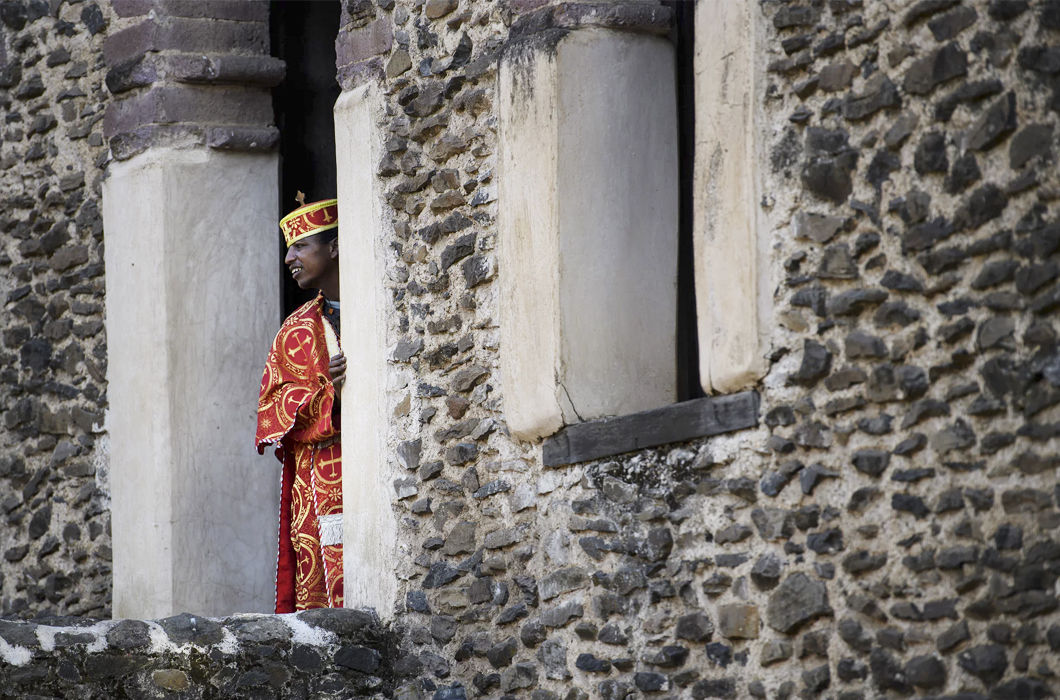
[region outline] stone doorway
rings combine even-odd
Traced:
[[[307,202],[334,197],[336,191],[335,141],[333,107],[341,91],[335,79],[336,57],[334,39],[338,29],[341,7],[337,0],[313,2],[282,0],[270,4],[270,37],[272,54],[286,63],[286,79],[272,91],[276,124],[280,131],[279,145],[280,165],[280,205],[279,218],[294,208],[297,191],[305,192]],[[277,244],[280,248],[280,271],[282,283],[284,317],[312,296],[310,292],[299,289],[282,264],[284,252],[281,239],[277,235]]]

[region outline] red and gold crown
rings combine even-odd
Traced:
[[[285,216],[279,222],[288,248],[299,239],[338,227],[338,218],[337,199],[329,199],[303,205]]]

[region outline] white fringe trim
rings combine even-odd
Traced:
[[[342,514],[332,514],[318,517],[318,521],[320,537],[320,542],[322,546],[342,545],[343,537]]]

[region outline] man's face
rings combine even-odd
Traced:
[[[303,289],[317,289],[328,274],[333,271],[338,259],[337,239],[326,243],[322,241],[320,233],[296,241],[289,247],[284,261],[299,287]]]

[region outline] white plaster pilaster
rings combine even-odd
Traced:
[[[766,372],[765,345],[772,310],[766,258],[768,245],[760,209],[762,193],[758,169],[767,161],[761,152],[758,121],[758,83],[756,18],[759,11],[755,3],[720,0],[701,0],[696,4],[695,92],[696,130],[694,217],[695,282],[701,382],[706,393],[727,393],[752,386]]]
[[[103,189],[103,216],[106,235],[106,311],[113,558],[113,610],[115,617],[158,618],[184,611],[207,615],[273,610],[279,462],[256,454],[253,443],[258,392],[264,360],[279,321],[279,280],[276,267],[277,156],[265,154],[239,154],[199,150],[152,149],[129,160],[112,164]]]
[[[342,395],[342,414],[345,606],[374,608],[383,620],[393,617],[398,582],[394,569],[397,525],[391,504],[393,479],[387,459],[386,379],[388,375],[386,344],[386,304],[384,242],[382,227],[382,199],[374,172],[381,153],[381,132],[377,125],[382,112],[382,98],[377,87],[371,82],[342,93],[335,106],[337,185],[340,227],[339,233],[342,346],[347,359],[347,373]]]
[[[540,439],[573,422],[655,408],[675,401],[675,337],[678,192],[677,123],[672,44],[660,37],[599,29],[568,32],[552,44],[537,39],[510,48],[499,70],[499,194],[498,198],[501,371],[505,417],[512,434],[523,439]]]

